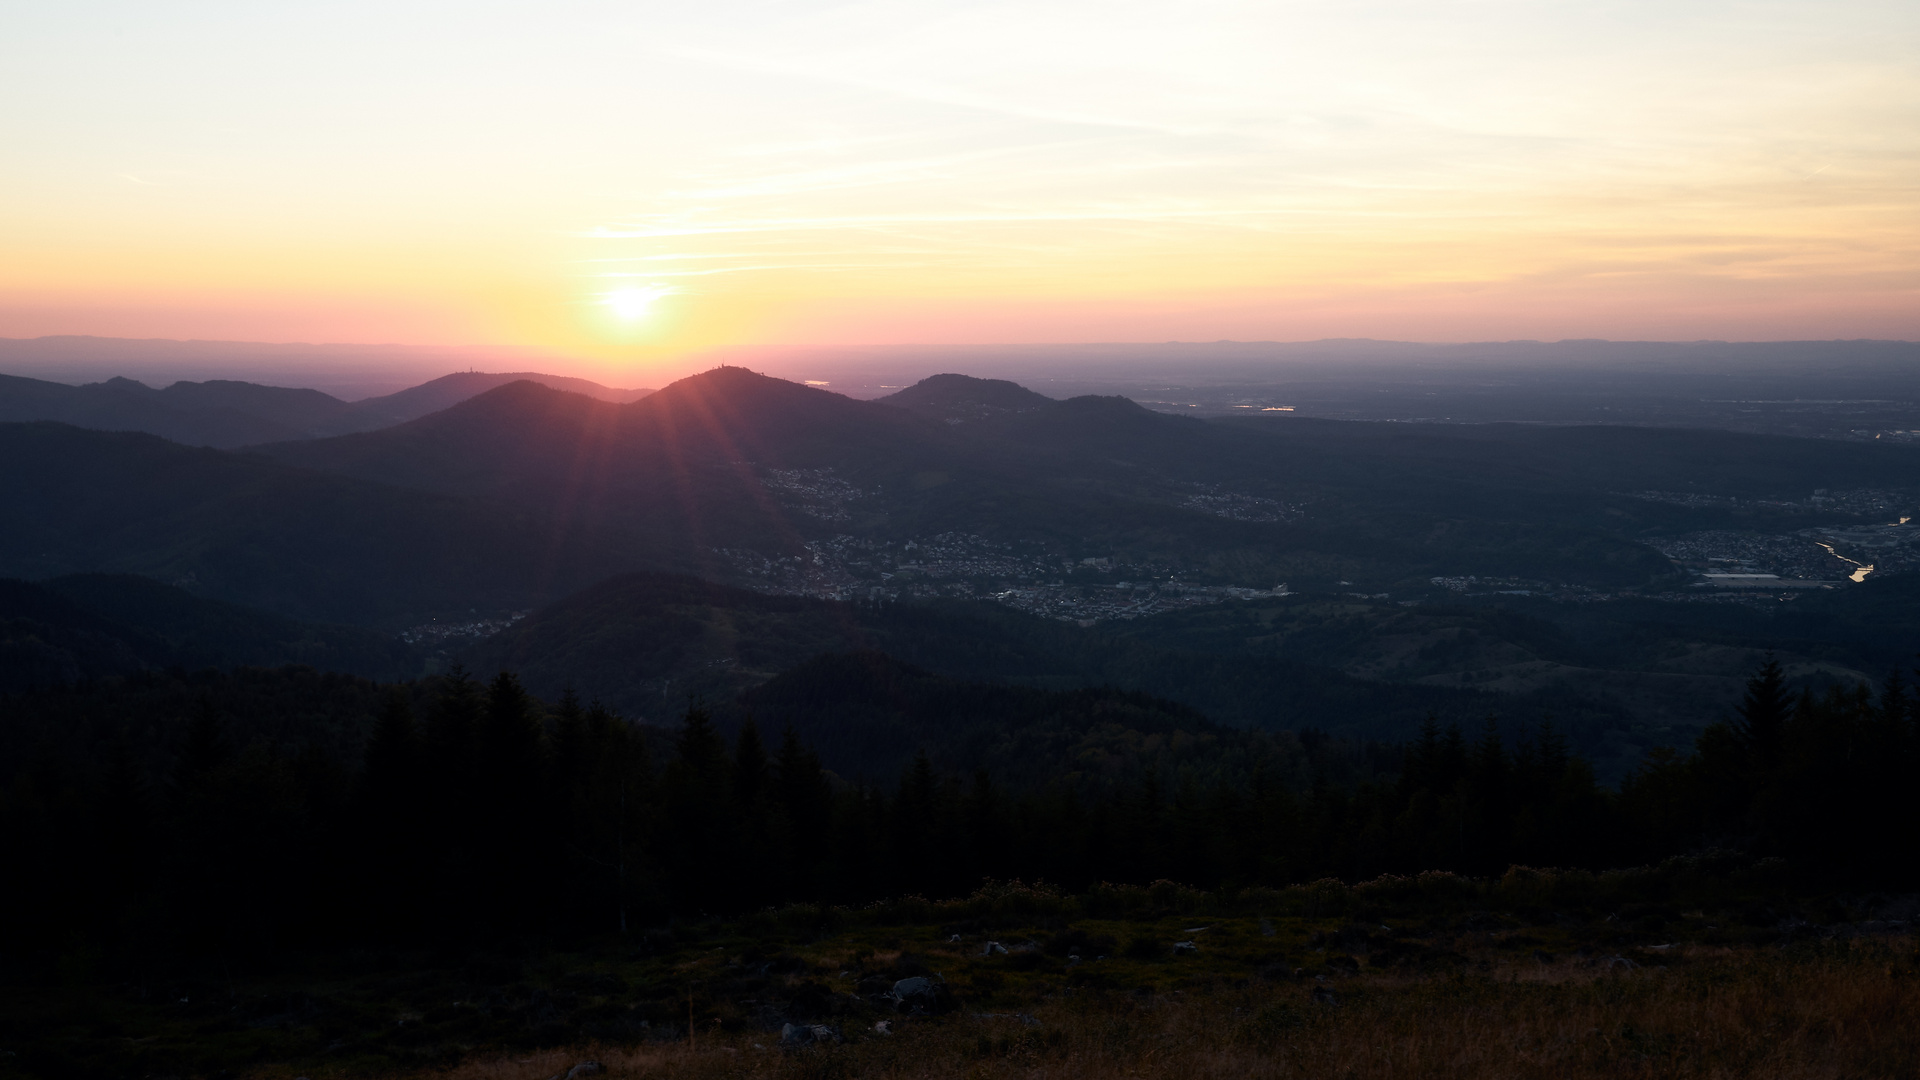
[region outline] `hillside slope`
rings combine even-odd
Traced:
[[[0,579],[0,693],[88,682],[155,668],[196,669],[299,665],[381,679],[407,678],[419,673],[422,657],[391,636],[357,628],[315,625],[203,597],[135,575],[92,574],[63,577],[39,583]]]
[[[33,579],[79,573],[138,573],[203,595],[316,622],[404,625],[433,614],[526,607],[609,572],[594,553],[554,546],[536,523],[461,499],[287,467],[261,457],[181,446],[147,434],[91,432],[58,423],[0,424],[0,575]]]

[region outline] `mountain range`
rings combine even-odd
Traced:
[[[948,534],[1031,548],[1035,561],[1104,558],[1151,576],[1265,587],[1277,582],[1355,583],[1371,591],[1422,586],[1434,575],[1501,575],[1603,589],[1644,588],[1674,577],[1673,565],[1644,541],[1663,534],[1729,527],[1803,528],[1815,521],[1808,495],[1827,486],[1906,488],[1920,472],[1920,447],[1865,445],[1707,431],[1510,425],[1391,425],[1285,418],[1196,420],[1153,413],[1124,398],[1041,399],[955,376],[938,378],[895,397],[862,402],[728,367],[684,380],[633,404],[613,405],[523,382],[498,389],[431,416],[376,432],[258,447],[262,455],[304,469],[497,503],[543,521],[555,548],[628,551],[637,567],[681,569],[744,583],[773,560],[802,560],[830,578],[842,569],[817,548],[822,543],[870,547]],[[1684,505],[1643,497],[1649,489],[1772,505]]]
[[[0,424],[12,467],[0,474],[16,524],[0,542],[0,572],[29,577],[93,571],[136,571],[301,617],[395,625],[462,610],[525,609],[621,570],[677,570],[724,582],[831,596],[953,594],[945,585],[966,577],[977,591],[1052,583],[1327,588],[1419,598],[1435,577],[1485,577],[1588,592],[1676,588],[1686,577],[1652,544],[1712,529],[1789,534],[1820,524],[1872,523],[1872,513],[1812,499],[1823,488],[1908,490],[1920,472],[1920,447],[1649,428],[1371,424],[1286,417],[1201,420],[1155,414],[1123,398],[1048,399],[1008,384],[941,376],[893,398],[866,402],[725,367],[622,405],[520,379],[382,430],[266,444],[238,454],[47,424]]]
[[[1153,412],[1122,396],[1053,400],[1011,382],[945,374],[868,402],[723,367],[624,403],[519,379],[462,397],[472,382],[422,386],[388,418],[458,397],[451,405],[374,430],[283,440],[230,451],[45,421],[0,424],[0,575],[36,579],[139,573],[202,597],[312,623],[356,625],[429,643],[394,663],[518,670],[543,695],[571,688],[653,721],[670,722],[691,694],[730,703],[819,656],[879,652],[935,678],[1063,691],[1104,685],[1153,694],[1238,728],[1333,728],[1355,738],[1401,738],[1422,716],[1555,715],[1612,775],[1660,740],[1682,741],[1736,697],[1744,674],[1771,648],[1811,683],[1877,678],[1920,645],[1920,629],[1902,614],[1913,578],[1881,574],[1856,585],[1814,540],[1848,530],[1905,544],[1887,517],[1919,494],[1920,448],[1707,431],[1595,426],[1380,424],[1261,414],[1203,420]],[[1802,599],[1774,609],[1689,588],[1690,571],[1662,550],[1700,536],[1777,540],[1830,562]],[[1902,547],[1871,556],[1893,574]]]

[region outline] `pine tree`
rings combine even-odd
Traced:
[[[732,894],[730,877],[738,869],[728,842],[736,833],[736,821],[729,794],[729,764],[725,746],[703,707],[690,707],[675,743],[676,760],[667,768],[664,847],[669,878],[679,910],[691,912],[719,912],[736,908],[738,898]]]
[[[551,798],[557,808],[563,810],[570,823],[578,812],[578,804],[591,769],[590,757],[593,752],[586,716],[573,689],[568,686],[553,710]]]
[[[790,725],[785,729],[775,763],[778,811],[774,819],[781,867],[785,899],[810,899],[822,896],[832,856],[834,797],[816,754],[802,742],[797,732]]]
[[[231,760],[232,752],[226,736],[225,726],[210,698],[202,697],[189,724],[182,746],[177,756],[173,777],[175,789],[183,797],[190,797],[193,790],[209,783]]]
[[[628,932],[635,910],[660,903],[656,883],[648,882],[648,834],[653,825],[653,771],[645,740],[628,724],[596,701],[588,707],[582,719],[584,774],[576,788],[575,812],[569,830],[573,851],[587,879],[605,883],[604,888],[582,891],[584,925],[594,930],[607,924],[608,916],[621,933]]]
[[[970,789],[962,802],[962,818],[966,840],[962,849],[967,855],[966,876],[973,880],[1008,877],[1008,824],[1004,819],[1000,795],[986,769],[976,769]]]
[[[375,933],[406,933],[417,928],[426,913],[422,906],[429,828],[423,746],[406,691],[396,686],[389,692],[366,749],[356,797],[355,824],[360,871],[356,897]]]
[[[730,787],[734,820],[738,831],[732,839],[731,886],[742,904],[763,905],[777,899],[781,890],[777,875],[766,872],[774,864],[773,853],[772,791],[773,783],[769,761],[756,724],[748,717],[736,738]]]
[[[938,783],[931,761],[925,750],[920,749],[904,772],[890,808],[889,867],[896,891],[928,893],[928,881],[937,857],[933,851],[936,828],[936,807]]]
[[[1878,706],[1882,722],[1896,729],[1903,728],[1907,723],[1913,704],[1908,694],[1905,682],[1899,669],[1893,668],[1883,683]]]
[[[1758,673],[1748,680],[1736,728],[1750,755],[1752,774],[1756,780],[1771,771],[1777,763],[1783,732],[1792,710],[1793,702],[1786,689],[1781,665],[1770,653]]]
[[[362,796],[375,812],[387,818],[389,827],[399,823],[394,820],[413,800],[407,793],[417,791],[423,757],[420,735],[414,722],[410,700],[403,689],[395,687],[388,694],[364,753],[364,766],[361,780]]]
[[[733,765],[732,796],[743,813],[755,813],[769,793],[772,781],[769,761],[757,727],[750,716],[744,723],[737,738]]]
[[[124,730],[111,745],[96,792],[90,801],[94,820],[86,900],[94,913],[89,921],[104,935],[118,930],[136,907],[142,894],[150,888],[153,860],[162,854],[155,849],[160,840],[153,819],[153,802]]]
[[[503,671],[490,682],[474,755],[473,822],[479,841],[479,878],[475,883],[480,912],[496,920],[496,928],[525,927],[538,905],[538,894],[554,869],[555,845],[546,840],[556,832],[554,808],[542,797],[549,785],[542,728],[534,711],[534,703],[514,675]]]

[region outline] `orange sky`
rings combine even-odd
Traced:
[[[1374,338],[1920,338],[1920,4],[1855,2],[1541,4],[1485,0],[1355,3],[803,3],[455,5],[348,2],[314,5],[70,3],[17,10],[0,45],[0,145],[0,333],[486,345],[572,359],[580,372],[635,383],[736,345]]]

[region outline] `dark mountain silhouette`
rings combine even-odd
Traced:
[[[442,410],[378,431],[261,447],[258,451],[283,462],[324,468],[331,472],[448,493],[507,495],[528,476],[544,481],[574,464],[575,450],[589,434],[605,431],[619,414],[619,407],[579,394],[556,391],[529,380],[518,380],[487,391]]]
[[[934,422],[900,411],[728,367],[680,381],[630,405],[613,405],[527,382],[509,384],[417,421],[376,432],[260,448],[278,460],[315,469],[489,500],[543,520],[554,535],[634,553],[633,563],[711,569],[714,547],[753,546],[790,551],[824,530],[769,485],[769,469],[838,469],[864,486],[868,476],[892,477],[916,462],[927,469],[947,464],[945,435]]]
[[[677,382],[632,404],[613,405],[523,381],[486,392],[439,413],[388,429],[354,436],[261,448],[278,459],[350,474],[376,476],[403,469],[413,483],[442,490],[464,490],[495,483],[510,486],[531,475],[549,480],[586,466],[601,482],[643,485],[662,470],[731,470],[758,465],[793,467],[849,465],[865,453],[894,451],[944,439],[935,425],[895,409],[731,368],[721,368]],[[497,481],[486,478],[493,469],[506,470]],[[434,459],[424,464],[407,464],[424,456]]]
[[[317,625],[210,599],[136,575],[92,574],[67,576],[39,583],[0,579],[0,693],[98,680],[151,668],[273,667],[296,664],[384,679],[412,677],[420,672],[420,656],[393,637],[364,629]]]
[[[995,415],[1042,409],[1057,403],[1053,400],[1008,380],[980,379],[958,374],[939,374],[927,378],[913,386],[876,400],[954,423]]]
[[[0,424],[0,508],[0,575],[29,578],[100,572],[145,574],[203,595],[315,621],[400,625],[432,615],[524,607],[606,575],[609,565],[549,539],[546,529],[517,515],[455,498],[292,468],[258,456],[186,447],[146,434],[94,432],[57,423]]]
[[[353,425],[332,428],[324,434],[337,434],[373,430],[412,420],[452,406],[477,395],[512,382],[530,381],[555,389],[616,403],[637,400],[653,392],[646,389],[625,390],[612,388],[584,379],[527,372],[508,373],[458,372],[388,395],[352,402]]]
[[[229,447],[306,437],[320,425],[337,422],[348,413],[350,406],[318,391],[295,390],[242,383],[177,383],[161,391],[124,377],[78,387],[11,376],[0,376],[0,421],[52,420],[98,430],[143,431],[186,444]]]
[[[52,420],[98,430],[148,432],[182,444],[231,448],[372,430],[418,418],[510,382],[531,381],[610,401],[633,401],[650,391],[610,389],[587,380],[531,373],[495,374],[464,371],[389,395],[348,403],[316,390],[284,388],[230,380],[180,381],[159,390],[123,376],[80,386],[0,374],[0,421]]]

